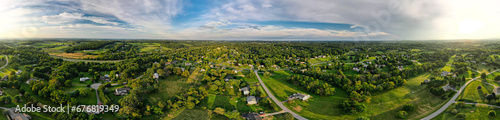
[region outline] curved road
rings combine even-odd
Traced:
[[[421,119],[423,120],[429,120],[437,116],[444,111],[452,104],[456,102],[455,100],[459,97],[462,92],[468,84],[477,79],[481,77],[480,76],[475,78],[471,80],[470,80],[463,85],[460,89],[450,100],[451,101],[449,101],[439,109],[433,113],[424,118]],[[491,72],[486,75],[488,75],[495,72],[499,71],[500,69],[498,69],[496,70]]]
[[[0,68],[1,69],[5,68],[9,63],[9,60],[7,55],[5,55],[6,61],[7,61],[5,65]]]
[[[254,70],[254,72],[256,75],[260,83],[266,92],[273,101],[284,111],[292,114],[296,119],[301,120],[307,120],[307,119],[295,113],[289,109],[285,106],[284,106],[282,102],[281,102],[276,98],[275,97],[266,86],[261,79],[257,72],[257,70]]]

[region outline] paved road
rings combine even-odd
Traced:
[[[444,111],[452,104],[456,102],[455,100],[456,100],[468,84],[469,84],[475,80],[479,78],[481,78],[479,77],[481,76],[477,77],[465,83],[455,95],[444,105],[439,109],[433,113],[424,118],[421,119],[424,120],[429,120],[437,116]],[[500,69],[498,69],[496,70],[491,72],[486,75],[488,75],[495,72],[499,71]]]
[[[101,104],[102,102],[100,100],[98,92],[98,89],[101,84],[102,83],[95,83],[91,85],[91,88],[95,89],[96,94],[97,98],[97,105]]]
[[[9,63],[9,60],[7,55],[5,55],[6,61],[7,61],[5,65],[1,67],[0,68],[1,69],[5,68]]]
[[[266,86],[262,80],[261,79],[257,72],[257,70],[254,70],[254,72],[256,75],[260,83],[266,92],[273,101],[284,111],[292,114],[296,119],[301,120],[307,120],[307,119],[295,113],[289,109],[285,106],[284,106],[282,102],[281,102],[276,98],[275,97]],[[277,87],[279,86],[274,86]]]

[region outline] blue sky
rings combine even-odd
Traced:
[[[138,39],[168,39],[191,40],[327,40],[371,40],[456,39],[499,39],[500,15],[499,1],[495,0],[470,1],[464,0],[457,0],[451,3],[445,0],[354,0],[348,1],[336,0],[194,0],[77,0],[1,0],[0,5],[0,38],[115,38]]]

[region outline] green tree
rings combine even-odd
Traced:
[[[456,109],[454,109],[450,112],[455,115],[458,113],[458,110]]]
[[[225,114],[225,109],[218,107],[213,111],[218,114],[223,115]]]
[[[403,106],[403,109],[406,111],[413,111],[414,109],[414,108],[413,104],[409,103],[411,104],[407,104]]]
[[[396,113],[396,117],[402,119],[406,118],[408,114],[406,111],[400,111]]]
[[[488,113],[489,116],[496,116],[496,112],[494,110],[490,110]]]
[[[481,76],[482,79],[486,80],[486,76],[487,77],[486,73],[482,73]]]
[[[369,118],[364,116],[361,116],[356,119],[357,120],[371,120]]]
[[[355,91],[353,91],[349,94],[351,95],[349,96],[351,100],[359,100],[361,97],[361,95]]]
[[[224,114],[225,116],[231,119],[238,118],[240,115],[241,114],[237,111],[230,111],[232,112],[228,112]]]

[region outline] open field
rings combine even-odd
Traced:
[[[450,112],[454,109],[457,109],[459,113],[464,113],[466,117],[463,119],[470,120],[491,120],[496,119],[496,120],[500,119],[500,115],[497,114],[500,112],[500,109],[496,108],[491,110],[493,110],[496,111],[497,115],[493,117],[488,115],[488,113],[491,109],[489,107],[485,106],[478,105],[475,107],[470,106],[472,105],[465,105],[465,107],[463,108],[457,108],[455,103],[455,105],[452,105],[445,110],[444,112],[432,119],[433,120],[456,120],[461,118],[455,117],[457,116],[453,114]]]
[[[421,118],[439,108],[444,102],[441,98],[433,95],[425,87],[419,84],[431,75],[427,74],[421,75],[407,80],[407,84],[401,87],[389,91],[377,93],[372,93],[372,102],[367,104],[367,111],[354,116],[344,115],[341,114],[342,110],[337,106],[344,101],[347,94],[341,89],[336,89],[336,92],[334,96],[319,96],[303,91],[298,87],[287,82],[285,78],[292,73],[281,71],[276,71],[276,75],[269,78],[262,77],[267,86],[282,86],[280,87],[270,87],[270,89],[273,93],[280,101],[284,101],[288,95],[298,92],[309,94],[314,97],[307,102],[296,102],[292,104],[287,104],[289,108],[294,108],[290,106],[300,105],[303,109],[298,114],[311,119],[329,119],[333,118],[338,119],[355,119],[352,117],[361,116],[371,116],[370,119],[384,119],[391,118],[396,119],[394,116],[396,112],[400,110],[403,105],[410,103],[416,105],[416,111],[409,113],[409,117],[414,119]]]
[[[189,84],[186,83],[186,78],[178,76],[168,76],[167,78],[163,79],[159,79],[159,85],[158,91],[152,94],[151,93],[147,99],[150,103],[156,103],[160,100],[167,100],[179,93],[180,93],[182,89],[187,88],[189,88]]]
[[[123,60],[90,60],[78,59],[66,58],[59,56],[51,55],[52,57],[59,58],[63,59],[64,61],[77,62],[83,61],[84,62],[92,62],[107,63],[114,63],[122,61]]]
[[[486,94],[491,93],[485,88],[487,87],[491,86],[490,85],[482,83],[481,81],[473,81],[466,87],[463,93],[459,96],[458,100],[461,100],[469,102],[473,102],[484,103],[485,97],[483,94],[486,93]],[[478,86],[482,86],[482,89],[477,89]]]

